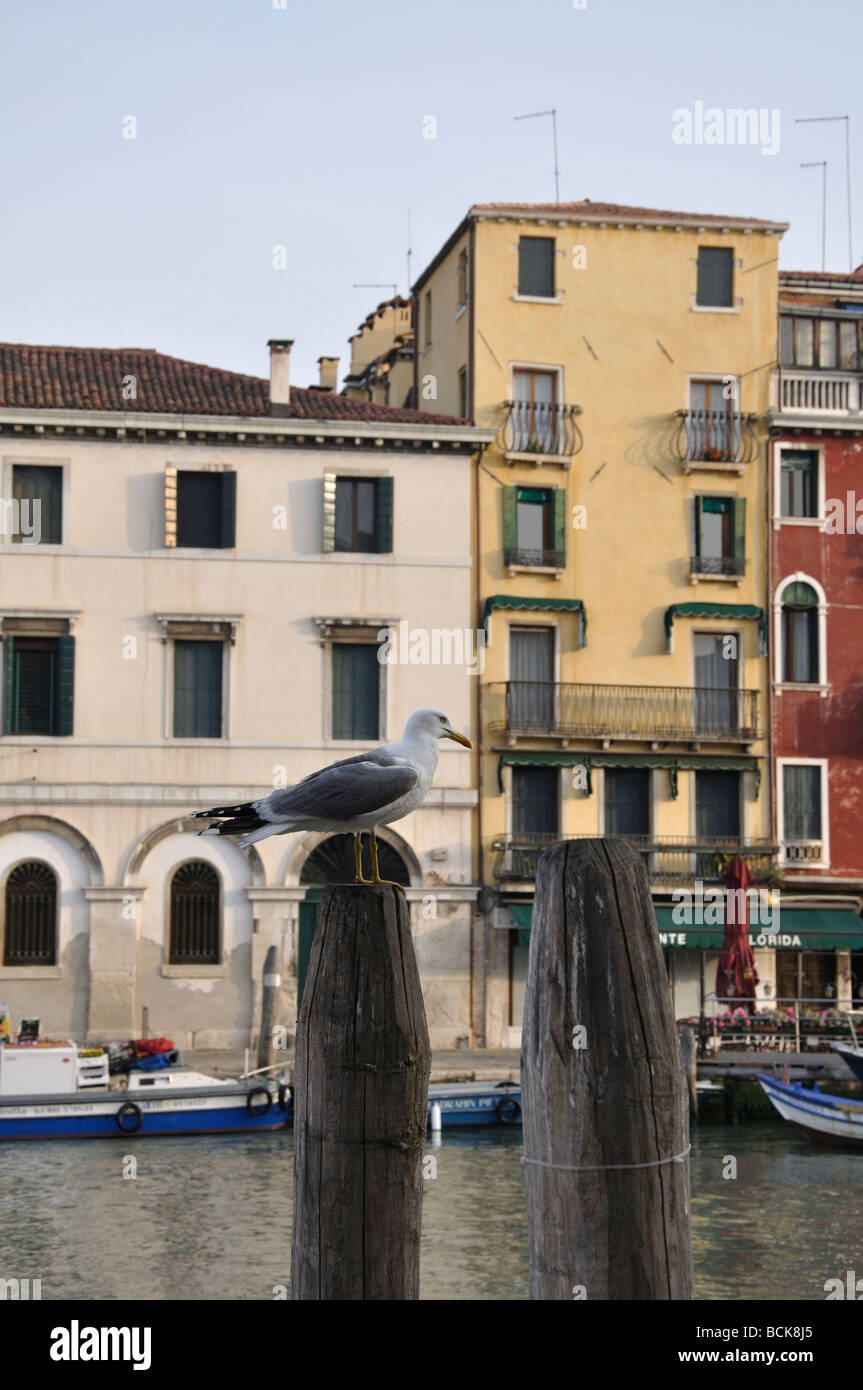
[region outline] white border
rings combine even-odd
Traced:
[[[773,461],[773,513],[772,522],[775,530],[783,526],[799,526],[816,528],[823,533],[825,527],[826,489],[825,469],[826,445],[812,443],[804,445],[786,440],[774,442]],[[783,452],[799,453],[804,452],[815,452],[818,456],[817,513],[815,517],[787,517],[781,514],[781,465]]]
[[[778,583],[774,592],[773,605],[774,643],[774,688],[777,693],[787,690],[819,690],[823,698],[828,692],[827,663],[827,613],[828,605],[825,592],[819,581],[804,572],[799,571],[786,577]],[[818,599],[818,683],[785,682],[783,678],[784,636],[782,621],[782,596],[787,586],[797,582],[806,583],[812,587]]]
[[[776,758],[777,775],[776,784],[777,824],[777,836],[779,844],[778,866],[803,870],[810,868],[826,869],[830,867],[829,773],[829,760],[825,758],[813,758],[789,756]],[[784,768],[787,765],[821,766],[821,812],[823,853],[821,859],[800,861],[796,860],[788,861],[785,855],[784,814]]]

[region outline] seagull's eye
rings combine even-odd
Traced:
[[[445,724],[447,722],[445,716],[440,716],[440,721]]]

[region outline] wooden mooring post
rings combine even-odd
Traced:
[[[525,1177],[527,1193],[531,1298],[539,1300],[686,1300],[694,1297],[690,1228],[687,1096],[672,1003],[643,860],[628,843],[617,838],[557,842],[539,860],[532,924],[522,1054]]]
[[[426,1126],[430,1047],[405,895],[396,885],[330,886],[323,892],[297,1029],[294,1104],[295,1174],[292,1255],[292,1300],[416,1300],[419,1295],[419,1255],[422,1203],[422,1159]]]
[[[275,1054],[273,1027],[276,1013],[276,1003],[281,983],[281,978],[277,971],[278,953],[275,944],[268,947],[263,973],[260,1025],[258,1043],[257,1068],[262,1071],[273,1067]]]

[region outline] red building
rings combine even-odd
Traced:
[[[775,996],[839,1002],[863,996],[863,937],[859,915],[863,896],[863,265],[852,273],[779,272],[779,365],[774,377],[768,464],[770,499],[771,714],[774,825],[781,876],[780,948],[776,954]]]

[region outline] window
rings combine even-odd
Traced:
[[[699,841],[707,839],[722,839],[738,842],[740,835],[740,794],[739,773],[735,771],[719,770],[697,770],[695,774],[696,780],[696,834]]]
[[[650,837],[650,769],[632,768],[607,768],[604,773],[605,835]]]
[[[459,307],[466,305],[468,301],[468,281],[467,250],[465,249],[459,252],[457,274],[457,302]]]
[[[378,660],[378,645],[371,643],[336,643],[332,644],[332,738],[338,739],[376,740],[379,736],[380,698],[380,664]]]
[[[504,525],[504,564],[510,566],[548,568],[560,569],[565,565],[566,505],[565,489],[550,488],[510,487],[503,489]]]
[[[694,673],[695,687],[693,716],[695,734],[735,734],[740,727],[742,710],[738,708],[739,663],[736,654],[738,643],[736,637],[733,644],[728,644],[725,636],[708,633],[694,633]]]
[[[554,238],[531,236],[521,236],[519,243],[518,294],[525,296],[551,298],[555,297],[555,281],[554,270],[555,242]]]
[[[787,683],[819,684],[819,614],[818,597],[812,586],[801,581],[787,584],[782,593],[782,680]]]
[[[202,861],[192,861],[180,866],[172,876],[170,888],[170,918],[169,963],[173,965],[218,965],[220,961],[220,883],[217,873],[210,865]]]
[[[821,858],[822,824],[822,769],[821,764],[793,764],[785,763],[782,767],[783,819],[782,838],[787,850],[789,845],[817,845],[817,857]]]
[[[837,969],[836,954],[834,950],[819,952],[810,951],[798,952],[778,949],[775,953],[776,969],[776,998],[783,1001],[796,999],[805,1000],[818,1000],[822,1005],[835,994]]]
[[[512,830],[515,837],[555,837],[559,832],[559,774],[556,768],[512,767]]]
[[[515,369],[513,376],[515,397],[513,415],[513,451],[518,452],[555,454],[562,451],[556,405],[557,389],[557,373],[548,371],[525,369]]]
[[[167,547],[234,548],[235,542],[236,474],[230,471],[193,471],[168,468],[165,477],[165,543]]]
[[[733,253],[730,249],[711,247],[698,247],[696,304],[700,306],[711,307],[733,307],[732,289],[733,275]]]
[[[8,636],[4,637],[5,657],[5,707],[4,730],[6,734],[24,734],[61,736],[72,734],[74,677],[74,638],[69,636],[51,637]]]
[[[14,867],[7,877],[5,891],[5,924],[3,962],[4,966],[54,965],[56,961],[56,923],[57,885],[55,875],[49,866],[39,861],[28,861]]]
[[[17,505],[13,510],[15,528],[12,532],[12,540],[17,543],[61,544],[62,540],[62,467],[56,466],[14,465],[12,471],[12,498]]]
[[[510,680],[507,687],[507,730],[548,732],[555,729],[555,629],[537,626],[509,629],[509,652]]]
[[[177,738],[222,738],[222,704],[223,642],[216,640],[196,640],[176,639],[174,643],[174,707],[173,736]]]
[[[703,496],[695,498],[695,554],[692,558],[692,572],[704,575],[741,576],[745,571],[745,499],[725,496]]]
[[[361,553],[390,553],[392,549],[393,479],[387,478],[343,477],[327,473],[324,482],[324,550]]]
[[[462,367],[459,371],[458,376],[458,410],[459,416],[463,419],[468,418],[467,383],[467,371],[466,367]]]
[[[782,517],[818,517],[818,453],[814,451],[782,450],[781,457],[780,509]]]
[[[859,371],[861,367],[858,321],[824,318],[814,316],[780,315],[780,333],[779,337],[780,361],[781,365],[826,370]]]
[[[725,381],[717,380],[695,380],[690,383],[690,406],[687,451],[690,460],[716,462],[734,462],[740,449],[737,428],[738,415],[732,409],[734,403]]]
[[[425,294],[423,315],[424,321],[424,343],[425,347],[430,347],[432,342],[432,299],[430,291]]]

